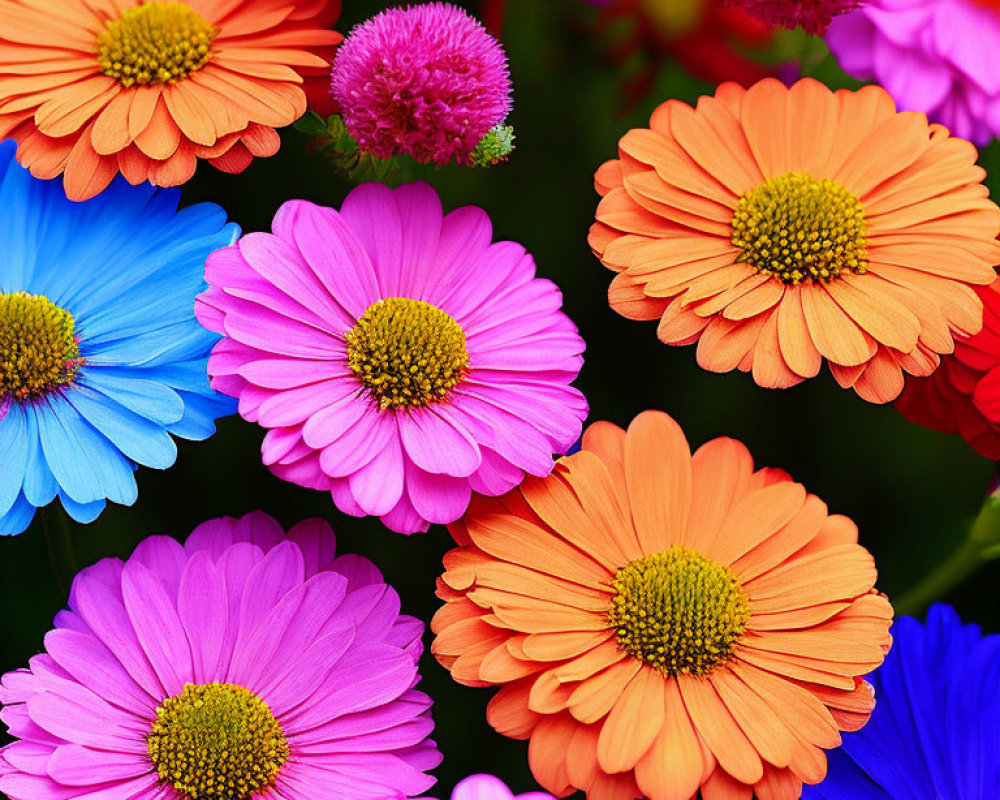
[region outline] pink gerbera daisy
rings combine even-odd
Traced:
[[[264,462],[280,477],[304,486],[330,491],[337,507],[350,515],[378,515],[390,529],[407,534],[460,518],[473,491],[493,496],[508,492],[528,474],[543,476],[552,471],[554,454],[564,453],[579,437],[587,406],[581,393],[569,385],[581,369],[584,344],[572,322],[560,311],[561,295],[554,283],[536,278],[534,260],[515,242],[491,242],[491,221],[482,209],[467,206],[444,216],[436,193],[423,182],[392,190],[373,182],[352,190],[339,212],[303,201],[289,201],[275,215],[272,234],[253,233],[209,257],[205,276],[211,288],[197,299],[196,314],[206,328],[224,335],[210,358],[208,370],[215,389],[239,398],[240,415],[269,429],[262,448]]]
[[[489,774],[473,774],[460,781],[453,790],[450,800],[556,800],[553,796],[542,791],[527,792],[516,796],[499,777]],[[431,798],[422,798],[419,800],[434,800]]]
[[[12,800],[202,800],[316,800],[335,797],[358,800],[419,795],[435,782],[425,772],[441,761],[430,735],[430,699],[415,689],[423,623],[399,613],[399,598],[368,560],[352,555],[336,556],[334,535],[325,521],[309,520],[285,533],[274,520],[258,512],[238,520],[217,518],[198,527],[183,546],[166,536],[146,538],[127,562],[108,558],[81,572],[74,581],[68,610],[60,612],[45,639],[46,652],[31,659],[29,668],[7,673],[0,686],[1,718],[16,741],[0,750],[0,791]]]

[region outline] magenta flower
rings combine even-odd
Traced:
[[[862,0],[725,0],[723,5],[742,7],[754,18],[772,27],[783,27],[791,29],[799,27],[812,34],[824,34],[834,17],[858,8],[862,4]]]
[[[345,125],[362,150],[384,159],[402,151],[422,163],[444,164],[456,158],[462,164],[488,130],[505,119],[511,108],[511,86],[504,49],[472,16],[456,6],[438,2],[384,11],[354,28],[338,50],[332,69],[331,94],[341,110]]]
[[[272,234],[252,233],[208,258],[206,278],[211,288],[196,301],[196,314],[206,329],[225,334],[210,356],[208,371],[217,390],[239,398],[240,415],[269,429],[262,448],[263,460],[277,476],[303,486],[330,491],[337,507],[350,515],[378,515],[390,529],[407,534],[459,519],[469,504],[471,491],[499,496],[519,484],[526,473],[542,477],[552,471],[554,454],[561,454],[577,440],[588,407],[581,393],[569,385],[581,369],[584,344],[572,322],[560,311],[561,295],[554,283],[536,278],[534,260],[515,242],[491,242],[491,221],[481,209],[467,206],[444,216],[436,193],[423,182],[392,190],[373,182],[352,190],[340,212],[301,201],[289,201],[276,213]]]
[[[473,774],[459,782],[452,792],[450,800],[556,800],[552,795],[542,791],[523,793],[515,796],[502,780],[495,776],[488,774]],[[431,800],[426,797],[420,800]]]
[[[430,699],[415,689],[423,623],[399,613],[399,598],[370,561],[353,555],[336,556],[334,535],[326,522],[310,519],[286,534],[274,520],[258,511],[239,520],[217,518],[198,527],[183,546],[166,536],[146,538],[127,562],[108,558],[81,572],[74,581],[68,610],[60,612],[45,639],[46,652],[31,659],[29,668],[7,673],[0,683],[1,718],[16,741],[0,750],[0,792],[12,800],[218,800],[253,797],[257,800],[377,799],[418,795],[435,782],[425,772],[440,762],[431,734]]]
[[[865,7],[833,21],[826,36],[827,43],[843,70],[860,80],[875,80],[887,90],[902,110],[925,112],[932,122],[942,123],[955,136],[967,139],[978,145],[984,144],[1000,133],[1000,11],[986,3],[973,0],[870,0]]]

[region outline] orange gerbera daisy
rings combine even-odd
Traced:
[[[16,0],[0,0],[0,138],[12,137],[18,142],[17,159],[38,178],[51,179],[63,173],[68,197],[82,201],[102,191],[119,171],[130,182],[173,187],[190,179],[199,157],[228,172],[242,172],[255,156],[273,156],[280,144],[275,128],[290,124],[307,109],[302,77],[329,71],[329,49],[343,37],[325,26],[334,24],[341,0]]]
[[[768,78],[747,90],[727,83],[692,107],[668,100],[653,113],[649,129],[632,130],[619,141],[619,159],[603,164],[595,178],[601,200],[589,241],[604,265],[618,273],[608,292],[613,309],[633,320],[659,319],[658,338],[673,346],[698,342],[697,362],[708,371],[749,371],[760,386],[785,388],[817,374],[825,358],[836,380],[872,402],[889,402],[903,390],[903,372],[927,376],[954,347],[953,334],[973,335],[982,325],[982,305],[972,287],[991,283],[1000,257],[1000,209],[989,200],[975,148],[917,113],[897,113],[889,95],[878,86],[834,93],[813,79],[801,80],[791,88]]]
[[[528,756],[536,779],[555,795],[583,789],[591,800],[690,800],[700,791],[705,800],[798,799],[803,781],[816,784],[827,771],[824,750],[840,745],[839,731],[860,729],[874,706],[871,687],[859,678],[879,665],[888,649],[892,608],[873,588],[877,573],[871,555],[857,544],[857,528],[778,469],[755,470],[745,446],[727,438],[712,440],[692,455],[680,427],[663,412],[645,412],[625,431],[601,421],[585,432],[582,452],[561,459],[550,477],[530,480],[502,498],[477,498],[464,519],[449,528],[460,546],[447,554],[437,593],[447,604],[435,615],[433,652],[459,683],[503,687],[489,704],[488,720],[501,734],[530,741]]]

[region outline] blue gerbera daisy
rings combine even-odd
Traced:
[[[130,186],[121,178],[100,196],[79,204],[67,200],[59,183],[36,180],[13,160],[14,143],[0,143],[0,357],[0,534],[17,534],[28,527],[36,510],[58,497],[68,513],[81,523],[95,520],[108,500],[127,505],[136,501],[137,489],[133,474],[138,464],[161,469],[173,464],[177,448],[170,434],[197,441],[213,435],[215,419],[234,412],[232,401],[209,388],[206,359],[218,336],[203,329],[194,318],[194,298],[202,289],[206,255],[235,241],[240,231],[217,205],[203,204],[177,211],[178,192]]]
[[[1000,635],[982,636],[977,625],[962,625],[956,613],[949,606],[935,605],[929,611],[926,627],[910,617],[899,618],[893,628],[894,646],[881,668],[867,679],[875,686],[876,707],[868,724],[861,731],[843,736],[843,747],[830,753],[828,775],[824,783],[804,789],[803,800],[996,800],[1000,795]]]

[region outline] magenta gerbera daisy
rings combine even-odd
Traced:
[[[390,529],[407,534],[458,519],[468,506],[471,492],[499,496],[520,483],[525,474],[546,476],[553,467],[552,455],[564,453],[579,437],[587,408],[583,395],[570,385],[581,369],[584,344],[571,320],[560,311],[562,295],[552,282],[536,278],[534,261],[518,243],[491,241],[491,221],[482,209],[466,206],[443,216],[437,193],[423,182],[392,190],[372,182],[352,190],[339,211],[302,201],[284,203],[274,218],[272,234],[252,233],[209,257],[205,276],[211,288],[197,299],[196,314],[206,328],[224,335],[210,358],[208,370],[216,390],[239,398],[240,415],[269,429],[262,446],[263,460],[277,476],[301,485],[331,492],[335,504],[347,514],[379,516]]]
[[[465,164],[470,154],[489,129],[503,121],[511,109],[511,87],[505,51],[480,23],[463,10],[451,4],[437,2],[387,10],[358,25],[339,48],[332,68],[331,95],[340,107],[348,131],[363,151],[384,159],[405,152],[421,163],[443,164],[455,159]]]
[[[327,523],[310,519],[285,533],[274,520],[259,512],[240,519],[216,519],[199,526],[183,545],[162,535],[146,539],[127,562],[108,558],[81,572],[74,581],[68,609],[60,612],[45,639],[45,652],[31,659],[29,668],[7,673],[0,682],[1,718],[16,741],[0,750],[0,792],[11,800],[290,800],[402,798],[420,794],[435,782],[425,773],[441,760],[430,735],[430,698],[415,689],[423,623],[399,613],[399,598],[367,559],[337,554],[335,538]]]

